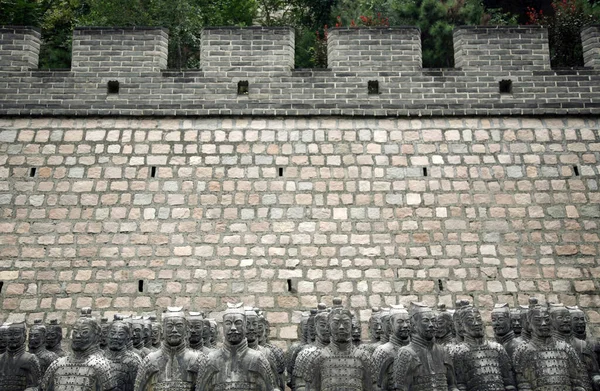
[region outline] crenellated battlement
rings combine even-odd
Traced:
[[[441,69],[422,68],[420,31],[413,27],[371,28],[338,28],[330,30],[328,40],[328,69],[294,69],[294,30],[288,27],[206,28],[201,35],[200,70],[167,70],[168,32],[161,28],[120,28],[86,27],[74,29],[72,67],[64,71],[37,71],[40,39],[39,30],[23,27],[0,27],[0,114],[5,115],[306,115],[359,115],[378,116],[433,115],[600,114],[600,41],[599,26],[589,26],[582,32],[586,69],[551,70],[547,29],[537,26],[457,27],[454,33],[455,68]]]

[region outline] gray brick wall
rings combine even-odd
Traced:
[[[589,26],[583,29],[581,34],[582,38],[583,51],[584,61],[585,66],[596,69],[600,69],[600,25],[595,25],[593,26]]]
[[[202,39],[202,70],[165,71],[167,39],[165,30],[152,28],[119,29],[87,28],[76,30],[75,35],[73,68],[69,71],[50,71],[6,69],[0,71],[0,115],[84,115],[133,116],[141,115],[174,116],[222,115],[325,116],[451,116],[474,115],[600,115],[600,71],[596,68],[565,70],[548,70],[546,31],[536,27],[486,28],[459,28],[456,32],[458,69],[419,69],[420,54],[417,30],[413,28],[367,29],[334,29],[331,34],[331,69],[293,70],[293,31],[288,28],[218,28],[205,30]],[[238,80],[249,80],[249,95],[237,96]],[[370,79],[379,81],[379,94],[369,96],[366,84]],[[119,94],[107,94],[108,80],[119,80]],[[511,93],[499,93],[500,80],[512,80]],[[343,68],[342,57],[361,59]],[[2,47],[12,47],[13,35],[6,35]],[[394,60],[405,56],[407,63]],[[350,42],[356,42],[354,54]],[[477,66],[478,58],[486,60]],[[478,55],[477,46],[485,55]]]
[[[161,28],[142,27],[116,28],[81,27],[75,29],[73,35],[72,63],[71,70],[79,76],[88,77],[103,76],[109,78],[113,76],[134,75],[151,72],[159,72],[167,67],[168,43],[168,30]]]
[[[465,69],[516,70],[530,69],[541,70],[550,69],[550,59],[547,29],[540,26],[462,26],[454,31],[455,67]]]
[[[41,35],[38,29],[28,27],[0,26],[0,71],[14,70],[25,71],[37,68],[39,56],[41,40]]]

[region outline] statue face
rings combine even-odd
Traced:
[[[212,321],[209,321],[210,327],[210,340],[213,344],[217,342],[218,330],[217,323]]]
[[[264,342],[265,338],[265,327],[264,320],[259,318],[258,323],[257,335],[258,335],[259,342]]]
[[[465,334],[471,337],[476,338],[482,338],[484,335],[483,323],[481,315],[477,309],[469,309],[462,317],[462,321]]]
[[[62,339],[62,329],[58,327],[48,327],[46,337],[46,346],[50,348],[52,348],[60,344],[60,343]]]
[[[362,332],[360,324],[358,321],[353,319],[352,321],[352,325],[351,336],[353,341],[360,341],[361,339],[361,334]]]
[[[231,314],[226,314],[223,319],[223,332],[225,336],[227,342],[233,345],[236,345],[243,341],[246,336],[246,321],[244,315],[240,314],[233,313]]]
[[[270,324],[269,322],[265,320],[264,323],[264,331],[265,341],[270,335]]]
[[[211,328],[210,321],[209,321],[205,319],[205,320],[202,321],[203,330],[202,331],[202,337],[205,344],[206,345],[210,342],[211,336]]]
[[[491,314],[492,325],[494,332],[496,336],[503,336],[507,334],[511,331],[511,319],[509,311],[493,311]]]
[[[326,316],[323,315],[315,317],[315,326],[316,334],[321,342],[325,343],[329,343],[331,339],[331,334],[332,332]]]
[[[388,315],[386,315],[381,317],[381,326],[382,330],[381,335],[385,335],[389,336],[390,332],[391,334],[391,329],[390,316]]]
[[[340,313],[336,313],[331,315],[329,321],[329,325],[331,336],[335,341],[341,343],[350,341],[350,336],[352,324],[351,318],[348,314]]]
[[[445,337],[447,335],[452,332],[452,322],[450,318],[450,317],[442,314],[438,314],[436,317],[436,337],[439,338]]]
[[[247,315],[246,313],[246,337],[248,341],[249,342],[255,342],[258,336],[258,332],[259,322],[258,317],[259,316],[248,313]]]
[[[189,332],[189,341],[191,344],[195,344],[199,343],[202,339],[203,335],[204,323],[201,319],[194,319],[188,320]]]
[[[108,332],[108,346],[111,351],[120,351],[124,349],[127,345],[130,339],[129,333],[124,324],[114,323],[109,327]]]
[[[393,334],[398,338],[403,339],[407,339],[410,335],[410,319],[408,313],[399,313],[394,315],[390,317],[390,321],[392,329]]]
[[[157,345],[160,341],[162,332],[162,328],[159,323],[155,323],[152,328],[152,344]]]
[[[584,335],[586,332],[586,320],[583,311],[576,310],[578,311],[575,311],[571,312],[572,323],[572,327],[574,332],[579,335]]]
[[[141,324],[133,324],[132,327],[132,340],[133,344],[137,346],[143,342],[143,338],[144,334],[143,327]]]
[[[523,328],[522,322],[522,318],[520,312],[511,312],[510,317],[512,330],[517,334],[520,334],[522,331],[522,326]]]
[[[182,317],[167,317],[163,322],[163,338],[167,345],[172,346],[178,346],[184,343],[187,335],[187,328],[186,319]]]
[[[106,325],[101,326],[101,333],[100,337],[99,344],[101,347],[104,347],[108,346],[108,338],[109,330],[110,326],[105,324]]]
[[[143,328],[143,340],[146,342],[150,342],[152,338],[152,327],[150,323],[144,323]]]
[[[378,340],[380,339],[382,332],[381,318],[378,316],[372,316],[369,323],[369,331],[372,337]]]
[[[18,350],[22,346],[23,346],[25,342],[26,330],[23,326],[9,326],[7,334],[7,349],[10,351],[14,351]]]
[[[315,321],[314,317],[310,317],[307,322],[307,338],[309,342],[315,340],[316,333],[315,328]]]
[[[45,345],[45,333],[43,329],[39,328],[32,328],[29,330],[28,343],[28,347],[31,349],[35,349],[39,348],[44,345]]]
[[[553,329],[563,334],[570,334],[572,331],[572,318],[569,310],[565,308],[566,309],[561,309],[553,311],[550,314],[551,323]]]
[[[531,320],[530,324],[531,330],[533,335],[539,337],[551,337],[551,321],[550,316],[546,308],[537,309],[531,310],[530,319]]]
[[[417,335],[428,341],[432,340],[434,338],[436,331],[436,317],[432,310],[415,314],[412,319],[413,323],[413,329]]]
[[[92,324],[88,323],[90,322],[77,321],[74,326],[72,332],[71,347],[74,352],[82,352],[87,350],[95,344],[97,343],[98,337],[97,332]]]

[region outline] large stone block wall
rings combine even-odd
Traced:
[[[529,295],[583,307],[595,329],[600,325],[600,193],[598,189],[600,163],[600,117],[469,117],[408,119],[312,117],[278,118],[255,117],[207,118],[0,118],[0,320],[57,318],[71,324],[81,306],[109,316],[116,312],[152,312],[173,304],[196,310],[222,309],[226,301],[239,299],[267,310],[274,338],[285,341],[295,338],[299,311],[340,295],[366,322],[370,307],[414,300],[451,305],[457,298],[470,297],[487,312],[495,302],[526,303]]]

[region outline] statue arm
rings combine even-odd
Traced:
[[[498,346],[500,366],[501,373],[504,380],[505,390],[510,391],[516,390],[516,382],[512,365],[510,358],[506,350],[502,346]]]
[[[529,380],[528,374],[531,370],[528,366],[530,358],[528,352],[526,345],[522,345],[522,347],[519,347],[515,353],[514,358],[514,362],[515,374],[517,386],[519,391],[531,391],[532,387]]]
[[[38,358],[35,355],[31,354],[27,364],[26,373],[27,371],[26,380],[26,391],[34,390],[37,391],[39,388],[42,375]]]
[[[148,391],[148,385],[150,381],[152,376],[157,370],[152,363],[146,358],[144,358],[141,364],[138,369],[135,381],[134,391]]]
[[[569,373],[571,380],[571,384],[574,390],[579,390],[592,391],[592,388],[589,379],[587,371],[575,350],[569,345],[566,345],[569,364]]]
[[[412,375],[415,371],[417,367],[414,362],[417,358],[412,356],[410,352],[407,349],[401,348],[398,352],[394,361],[393,368],[393,380],[395,389],[399,391],[409,391],[412,387]]]
[[[54,375],[57,369],[58,362],[62,360],[60,359],[54,361],[53,362],[46,371],[42,378],[41,382],[40,387],[42,391],[54,391]]]

